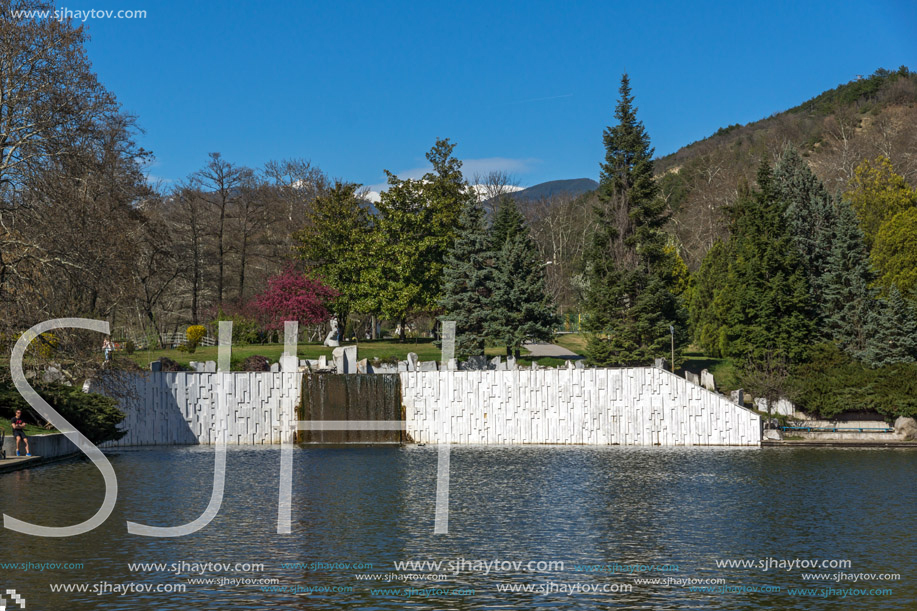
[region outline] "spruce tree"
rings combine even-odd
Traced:
[[[724,321],[719,314],[717,306],[729,270],[729,254],[725,243],[718,239],[705,256],[699,270],[695,273],[690,293],[689,316],[694,341],[705,354],[721,358],[719,338]]]
[[[620,97],[615,113],[617,124],[604,131],[605,161],[601,166],[600,184],[597,193],[599,202],[595,209],[597,227],[587,259],[586,329],[590,332],[587,349],[589,359],[592,364],[626,366],[651,364],[654,358],[669,355],[669,327],[674,324],[680,335],[684,333],[684,313],[665,278],[671,276],[671,266],[665,251],[666,237],[661,229],[668,219],[665,202],[658,196],[649,137],[642,123],[637,118],[627,74],[621,80]]]
[[[721,350],[724,355],[755,361],[772,357],[795,363],[804,360],[814,332],[813,312],[805,270],[788,227],[785,202],[775,194],[770,167],[763,161],[758,172],[758,190],[744,189],[731,211],[729,254],[730,264],[720,301],[725,324],[721,332]]]
[[[815,315],[820,319],[824,316],[825,285],[824,280],[837,222],[837,214],[834,202],[824,185],[815,175],[794,147],[790,146],[785,149],[774,168],[773,177],[774,195],[784,203],[787,226],[799,255],[806,274]]]
[[[864,331],[867,335],[867,346],[858,356],[859,360],[873,367],[897,363],[907,363],[917,361],[917,314],[912,303],[903,297],[897,287],[893,286],[887,299],[880,300],[880,306],[872,309],[869,313]]]
[[[869,317],[881,303],[877,301],[877,291],[873,288],[875,273],[870,264],[869,255],[856,213],[848,201],[842,200],[838,203],[833,244],[823,278],[823,325],[828,336],[841,350],[854,357],[863,357],[868,343],[868,325],[877,321]]]
[[[519,210],[515,200],[511,195],[501,195],[491,230],[492,249],[496,252],[500,251],[505,243],[525,231],[525,218]]]
[[[504,241],[501,250],[496,253],[490,316],[487,328],[489,336],[506,344],[507,354],[514,353],[517,357],[524,341],[549,341],[553,339],[553,330],[560,322],[553,304],[545,292],[544,265],[525,225],[521,225],[515,235]]]
[[[454,320],[456,324],[455,358],[483,355],[491,306],[490,302],[493,283],[492,254],[484,209],[475,197],[466,201],[459,221],[459,225],[453,247],[446,256],[443,277],[443,290],[440,303],[445,312],[440,320]]]

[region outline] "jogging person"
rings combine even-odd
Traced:
[[[20,456],[20,443],[21,441],[25,443],[26,456],[31,456],[28,438],[24,432],[25,422],[22,418],[22,410],[16,409],[14,417],[11,422],[16,448],[16,456]]]

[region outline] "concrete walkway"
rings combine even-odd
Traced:
[[[585,357],[577,354],[566,348],[555,344],[541,343],[534,343],[530,344],[524,344],[522,347],[530,352],[529,356],[537,358],[544,357],[551,357],[570,360],[575,360],[584,359]]]

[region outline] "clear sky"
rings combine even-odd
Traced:
[[[134,0],[61,0],[59,9],[146,9],[146,19],[89,19],[90,57],[102,81],[119,97],[125,109],[139,116],[142,145],[156,153],[150,176],[174,182],[204,165],[208,151],[219,151],[232,162],[257,167],[271,159],[308,157],[332,176],[374,186],[384,181],[383,168],[408,177],[425,167],[424,155],[436,137],[451,137],[468,176],[494,169],[508,170],[522,186],[563,178],[598,177],[603,128],[612,123],[620,75],[629,72],[639,111],[659,155],[669,153],[726,125],[757,120],[880,67],[917,66],[917,1],[719,2],[520,1],[380,2],[210,2]]]

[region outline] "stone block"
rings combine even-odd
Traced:
[[[701,370],[700,378],[701,386],[713,392],[716,392],[716,386],[713,374],[706,369]]]
[[[408,371],[417,371],[418,357],[417,353],[409,352],[407,355],[407,361]]]
[[[425,361],[418,364],[418,371],[437,371],[437,361]]]
[[[462,369],[468,371],[473,371],[488,370],[488,362],[486,356],[481,355],[477,355],[468,358],[467,360],[462,363]]]

